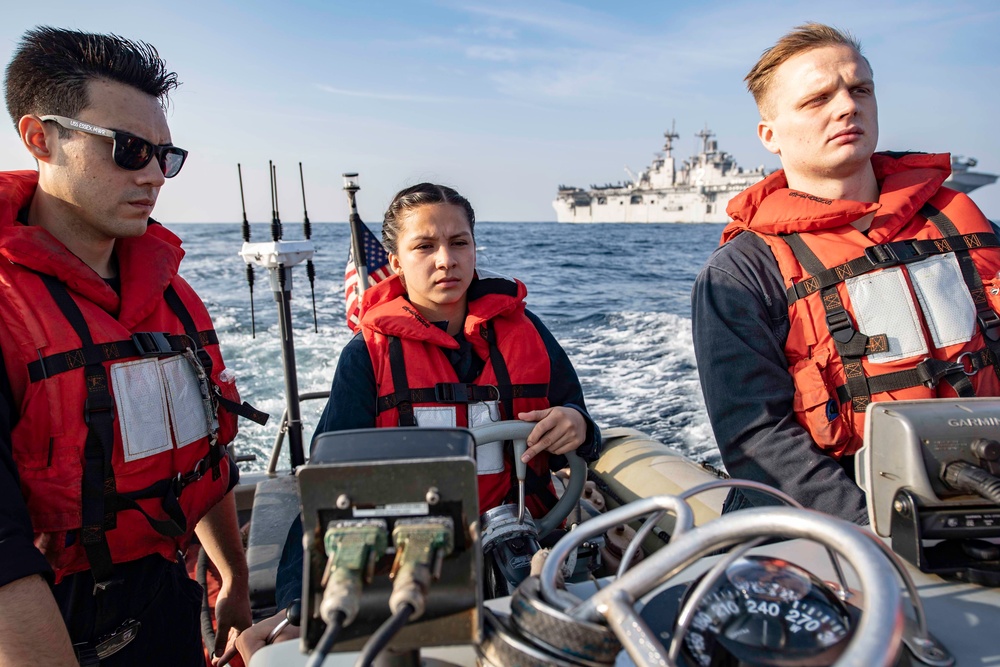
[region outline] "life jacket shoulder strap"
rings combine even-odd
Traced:
[[[81,539],[95,583],[95,593],[108,587],[114,582],[114,570],[106,533],[117,526],[116,507],[117,491],[112,463],[114,439],[114,401],[110,391],[107,373],[82,312],[62,283],[53,276],[37,273],[53,299],[82,342],[81,353],[84,359],[85,384],[87,391],[83,417],[87,425],[82,480],[82,518]]]
[[[831,287],[852,277],[876,270],[918,261],[936,255],[985,248],[1000,248],[1000,239],[992,232],[978,232],[967,234],[959,234],[952,225],[953,232],[943,238],[920,240],[913,239],[891,242],[867,247],[860,257],[828,269],[821,264],[814,269],[802,264],[811,275],[788,288],[786,292],[789,304],[827,287]],[[781,238],[787,241],[795,234]],[[798,260],[800,254],[793,249]]]

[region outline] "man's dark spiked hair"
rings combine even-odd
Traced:
[[[152,45],[114,35],[95,34],[40,25],[25,32],[6,70],[5,93],[8,111],[16,128],[22,116],[52,114],[74,117],[89,104],[87,85],[89,81],[101,79],[125,84],[156,98],[165,104],[168,93],[179,85],[176,73],[167,71],[165,63]]]

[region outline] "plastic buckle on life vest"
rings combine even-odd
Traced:
[[[924,256],[913,247],[913,240],[905,240],[875,245],[864,249],[864,253],[866,257],[874,266],[879,268],[903,264],[920,259]]]
[[[977,315],[978,323],[983,334],[990,340],[995,341],[1000,339],[1000,317],[997,313],[990,309],[986,309]]]
[[[110,395],[102,396],[90,396],[85,400],[84,411],[84,416],[85,424],[89,425],[91,420],[91,415],[95,413],[106,412],[111,412],[114,408],[113,400]]]
[[[149,357],[160,356],[168,354],[173,354],[174,352],[165,334],[160,332],[137,332],[132,334],[131,338],[140,356],[145,357]]]
[[[835,340],[841,343],[847,343],[853,338],[855,331],[849,315],[845,309],[839,309],[827,313],[826,319],[830,333]]]
[[[470,403],[470,389],[469,385],[458,383],[439,383],[434,386],[435,400],[441,403]]]

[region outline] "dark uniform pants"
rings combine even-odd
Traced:
[[[141,625],[137,637],[119,651],[100,661],[101,667],[122,667],[140,665],[155,667],[204,667],[205,663],[200,632],[201,586],[189,577],[183,563],[169,562],[157,554],[136,561],[115,566],[115,575],[125,580],[94,596],[93,579],[89,571],[69,576],[52,590],[65,620],[73,644],[87,642],[92,645],[130,620],[138,621]]]

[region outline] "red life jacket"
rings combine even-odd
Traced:
[[[195,524],[227,493],[230,465],[222,448],[236,436],[236,415],[219,411],[214,435],[209,425],[210,404],[205,404],[203,427],[209,433],[180,446],[179,421],[163,427],[169,438],[162,450],[126,453],[123,443],[123,403],[134,399],[130,392],[116,393],[116,376],[132,362],[162,358],[196,366],[178,353],[186,349],[189,359],[197,357],[211,381],[212,402],[239,399],[233,380],[220,377],[225,368],[209,315],[193,290],[176,272],[183,253],[178,238],[154,222],[143,236],[116,240],[115,251],[121,278],[121,296],[46,230],[17,223],[17,212],[29,204],[37,182],[36,172],[0,172],[0,300],[0,332],[3,336],[2,350],[13,396],[16,424],[12,433],[13,455],[35,533],[35,543],[52,565],[57,583],[69,574],[91,569],[97,583],[110,580],[114,563],[126,562],[157,553],[173,561],[190,540]],[[183,376],[192,372],[172,363],[168,366]]]
[[[548,408],[549,355],[533,323],[524,315],[526,288],[520,281],[480,271],[468,291],[468,313],[462,331],[476,354],[486,365],[472,384],[461,384],[444,351],[460,347],[454,338],[424,319],[406,297],[405,289],[396,275],[365,291],[361,327],[374,368],[378,398],[376,427],[425,425],[469,427],[472,408],[474,425],[491,421],[516,419],[519,412]],[[479,447],[479,513],[510,501],[513,468],[510,455],[497,445],[492,448],[493,464],[483,462],[490,455]],[[531,460],[527,488],[527,505],[533,516],[540,517],[550,509],[552,494],[547,453]]]
[[[877,154],[871,159],[881,191],[879,203],[824,199],[788,189],[783,171],[777,172],[730,201],[728,212],[734,220],[723,232],[723,243],[744,230],[758,234],[771,247],[788,291],[790,327],[784,350],[795,386],[794,407],[796,417],[818,445],[836,458],[855,452],[863,443],[865,412],[868,402],[941,397],[999,395],[1000,319],[1000,242],[989,223],[967,196],[940,186],[950,172],[949,155],[905,154]],[[867,235],[849,224],[871,212],[876,214]]]

